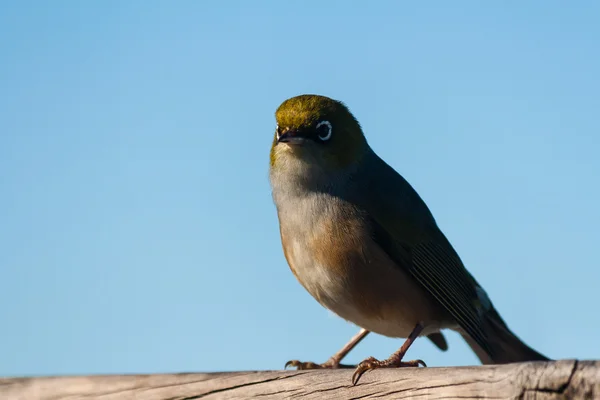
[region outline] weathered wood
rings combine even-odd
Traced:
[[[127,399],[146,400],[238,399],[254,398],[269,399],[297,398],[310,399],[351,399],[374,398],[383,399],[436,398],[551,399],[587,399],[600,398],[600,361],[585,361],[564,360],[552,362],[537,362],[492,366],[379,370],[366,373],[356,387],[350,385],[352,370],[281,371],[136,375],[14,378],[0,379],[0,400],[56,400],[60,399],[77,400],[123,400]]]

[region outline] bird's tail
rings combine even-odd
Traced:
[[[464,333],[461,334],[483,364],[500,364],[516,362],[535,361],[546,361],[550,359],[541,354],[527,345],[516,336],[507,326],[495,309],[486,312],[486,331],[488,338],[488,344],[493,354],[489,354],[468,335]]]

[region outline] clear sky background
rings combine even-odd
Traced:
[[[304,93],[319,93],[344,101],[361,122],[371,146],[418,189],[471,272],[480,281],[511,328],[529,344],[552,358],[600,358],[599,269],[600,139],[600,3],[592,1],[417,2],[283,1],[191,1],[111,0],[99,2],[2,1],[0,9],[0,375],[123,373],[279,369],[291,358],[323,362],[358,330],[321,307],[296,281],[284,260],[268,180],[268,154],[275,126],[274,111],[285,98]],[[450,350],[443,354],[425,339],[416,342],[407,357],[424,359],[431,367],[479,363],[457,334],[449,332]],[[347,359],[355,363],[370,355],[383,359],[400,346],[403,340],[371,335]]]

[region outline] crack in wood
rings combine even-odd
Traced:
[[[274,381],[280,381],[286,379],[292,378],[304,374],[302,373],[296,373],[298,374],[293,374],[285,376],[280,376],[273,378],[262,380],[260,381],[244,383],[239,385],[217,389],[198,395],[181,398],[180,400],[196,400],[210,395],[227,391],[230,391],[242,388],[251,386],[258,385]]]

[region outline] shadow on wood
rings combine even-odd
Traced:
[[[146,400],[243,399],[247,398],[274,399],[300,398],[307,399],[349,399],[376,398],[380,399],[431,398],[555,399],[600,398],[600,361],[586,361],[564,360],[556,361],[470,367],[378,370],[366,373],[356,387],[350,385],[352,370],[278,371],[136,375],[12,378],[0,379],[0,400],[35,400],[82,399],[123,400],[127,399]]]

